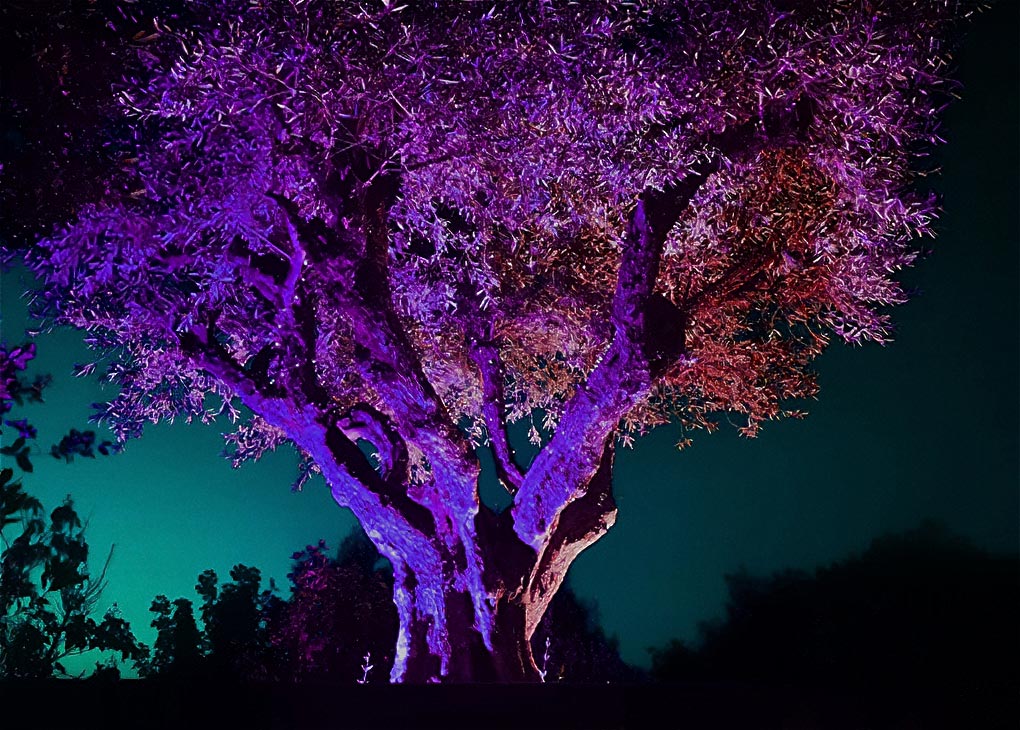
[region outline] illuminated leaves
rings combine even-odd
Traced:
[[[921,153],[938,141],[937,118],[953,86],[945,79],[946,37],[960,9],[949,3],[799,5],[781,13],[759,2],[571,3],[537,6],[442,2],[422,6],[309,0],[297,4],[229,2],[204,6],[218,30],[163,29],[159,44],[147,33],[134,40],[166,55],[151,62],[152,73],[118,92],[138,140],[121,172],[139,195],[107,200],[43,243],[33,265],[50,283],[41,303],[52,317],[78,326],[111,355],[106,374],[122,391],[102,412],[121,439],[138,434],[145,422],[183,417],[207,420],[232,410],[233,391],[202,373],[179,347],[181,336],[212,337],[250,378],[301,401],[309,368],[333,409],[364,401],[388,408],[369,384],[344,292],[354,286],[370,235],[387,237],[388,297],[423,371],[455,421],[479,422],[482,390],[465,335],[482,320],[494,334],[505,371],[507,417],[515,421],[540,408],[554,422],[606,350],[624,224],[641,192],[666,187],[709,160],[719,162],[667,238],[656,291],[685,315],[686,327],[672,347],[684,355],[664,371],[659,388],[629,413],[625,435],[678,416],[705,426],[715,410],[745,415],[744,433],[783,413],[780,402],[816,391],[808,365],[834,334],[851,342],[889,339],[887,308],[905,299],[893,276],[914,259],[913,238],[930,232],[934,201],[910,192]],[[228,438],[235,462],[258,455],[284,438],[255,420]],[[385,231],[374,230],[365,190],[385,173],[399,182],[384,211]],[[315,341],[297,333],[290,303],[309,307]],[[722,141],[741,129],[746,138],[740,146]],[[296,219],[305,225],[294,238],[287,232]]]
[[[240,423],[232,433],[223,434],[227,445],[224,450],[224,455],[231,460],[232,465],[236,468],[246,461],[251,460],[256,460],[268,451],[272,451],[278,446],[286,441],[286,434],[268,424],[261,418],[254,416],[247,421]]]

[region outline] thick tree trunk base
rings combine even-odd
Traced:
[[[491,629],[491,650],[486,646],[481,634],[475,626],[475,612],[470,598],[465,592],[449,595],[446,602],[447,631],[449,647],[445,674],[443,670],[443,658],[428,645],[430,622],[415,621],[410,628],[410,643],[405,672],[400,682],[412,684],[433,683],[541,683],[541,677],[534,663],[530,643],[526,637],[524,606],[507,603],[497,605]]]

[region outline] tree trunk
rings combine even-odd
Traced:
[[[431,619],[415,615],[406,626],[401,625],[401,638],[407,641],[410,649],[401,681],[407,683],[454,682],[539,682],[540,678],[532,656],[530,642],[526,638],[525,613],[522,608],[505,605],[496,611],[490,649],[485,646],[482,636],[475,626],[468,595],[461,593],[448,595],[445,629],[447,637],[446,647],[433,648],[429,642],[435,626]]]
[[[475,517],[473,529],[461,531],[452,551],[448,540],[433,539],[428,548],[438,556],[442,569],[429,569],[430,563],[419,561],[415,570],[407,553],[384,552],[394,565],[394,598],[400,621],[396,659],[390,680],[415,683],[440,682],[538,682],[542,680],[532,652],[531,639],[576,555],[603,536],[615,520],[616,509],[611,494],[612,454],[608,448],[598,471],[589,481],[583,496],[575,500],[561,516],[546,547],[539,554],[516,535],[510,510],[498,515],[482,506]],[[485,595],[473,597],[465,587],[475,584]],[[472,554],[478,556],[474,562],[463,557]]]
[[[487,626],[479,627],[477,614],[470,593],[453,588],[457,581],[448,579],[430,580],[414,573],[405,566],[395,566],[394,598],[400,619],[396,661],[391,678],[395,681],[411,683],[451,682],[538,682],[540,677],[533,659],[527,627],[528,612],[517,596],[516,600],[496,599]],[[440,596],[442,611],[434,611]]]
[[[594,473],[584,474],[570,504],[553,516],[544,539],[532,544],[522,539],[517,508],[497,514],[477,501],[478,468],[456,453],[446,454],[436,445],[432,464],[433,481],[425,488],[410,488],[389,478],[400,471],[378,474],[348,437],[338,428],[313,421],[304,435],[305,449],[315,456],[338,504],[350,508],[382,555],[391,562],[394,572],[394,599],[400,626],[390,681],[420,683],[447,681],[541,682],[529,642],[575,557],[604,534],[615,521],[616,507],[611,495],[612,444],[604,443]],[[537,476],[539,489],[563,476],[552,470]]]

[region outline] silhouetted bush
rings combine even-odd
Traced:
[[[335,556],[329,556],[324,540],[293,554],[290,597],[284,600],[274,584],[261,591],[259,570],[238,564],[231,571],[231,581],[220,586],[215,571],[208,570],[199,575],[196,590],[202,600],[199,620],[190,599],[157,596],[150,607],[158,634],[151,656],[137,663],[141,676],[175,679],[204,677],[235,680],[322,681],[346,683],[388,681],[397,640],[398,622],[392,599],[392,570],[360,528],[343,540]],[[597,608],[582,601],[565,585],[554,599],[533,640],[536,659],[550,682],[595,682],[636,680],[642,675],[621,660],[616,639],[608,639],[597,623]]]
[[[92,616],[105,586],[105,574],[113,550],[98,575],[89,571],[89,550],[84,527],[69,496],[50,513],[48,522],[41,502],[26,492],[12,467],[0,469],[0,656],[0,679],[36,679],[70,675],[61,660],[95,650],[119,653],[122,660],[142,661],[146,652],[114,605],[98,622]],[[0,448],[0,455],[13,457],[14,465],[25,474],[32,473],[37,431],[27,420],[8,417],[16,406],[42,402],[42,393],[52,380],[47,375],[36,375],[30,382],[20,374],[36,355],[33,342],[17,348],[0,344],[0,414],[5,432],[15,431],[13,440]],[[75,454],[94,458],[95,433],[72,430],[51,453],[70,462]],[[115,658],[108,656],[105,664],[97,663],[93,677],[111,679],[119,675]],[[97,447],[107,455],[112,445],[105,441]]]
[[[663,681],[741,681],[881,689],[937,691],[1015,691],[1020,686],[1017,659],[1020,642],[1016,619],[1020,614],[1020,562],[1016,556],[993,556],[935,523],[927,522],[915,530],[877,538],[864,553],[811,572],[783,571],[762,579],[742,571],[727,577],[730,596],[725,619],[702,625],[699,645],[693,646],[677,641],[653,652],[653,677]]]

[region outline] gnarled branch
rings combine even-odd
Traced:
[[[506,412],[504,392],[505,375],[498,348],[492,343],[477,343],[470,346],[470,354],[481,374],[483,393],[482,412],[499,480],[509,494],[515,495],[524,481],[524,472],[517,464],[510,446],[506,428]]]
[[[615,524],[617,509],[612,493],[612,476],[614,457],[614,445],[609,441],[604,450],[597,470],[588,483],[583,494],[568,505],[561,513],[548,543],[536,562],[527,583],[528,599],[526,603],[526,635],[529,640],[538,626],[549,604],[562,584],[573,561],[580,553],[601,538]]]
[[[397,432],[392,420],[382,412],[366,403],[359,403],[350,409],[336,424],[352,442],[361,439],[370,443],[375,447],[380,463],[380,468],[383,478],[395,485],[405,485],[408,474],[408,453],[406,445]]]
[[[417,534],[430,535],[434,533],[434,524],[429,513],[408,498],[403,489],[396,489],[374,469],[366,456],[344,434],[336,424],[336,415],[312,404],[301,407],[292,399],[277,394],[274,388],[251,377],[213,335],[211,324],[206,327],[186,332],[179,336],[181,349],[189,355],[194,364],[231,388],[244,404],[270,424],[288,434],[300,449],[315,456],[316,462],[323,470],[338,501],[354,510],[367,526],[373,519],[373,509],[394,513],[386,519],[398,519]]]
[[[349,314],[355,341],[365,350],[361,371],[388,406],[397,429],[406,442],[415,444],[422,450],[437,475],[435,483],[454,514],[473,514],[478,504],[476,482],[478,468],[467,441],[426,376],[420,360],[402,323],[396,313],[389,283],[389,235],[386,222],[386,212],[396,192],[397,181],[389,174],[381,174],[369,185],[364,197],[364,255],[357,266],[353,289],[337,293],[346,299],[343,307]]]
[[[663,246],[670,228],[718,163],[709,161],[665,191],[646,190],[640,197],[630,217],[624,237],[624,246],[611,313],[615,336],[600,362],[566,405],[555,435],[534,461],[517,496],[513,510],[516,531],[523,540],[541,553],[563,509],[576,498],[598,469],[602,455],[620,420],[651,389],[653,360],[656,355],[648,345],[648,316]]]

